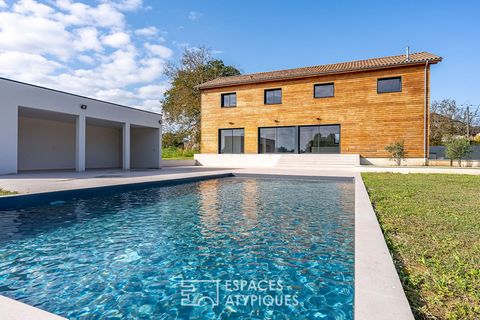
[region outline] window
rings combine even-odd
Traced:
[[[275,128],[259,128],[259,153],[292,153],[296,152],[296,131],[295,127],[277,127]]]
[[[377,82],[377,93],[402,92],[402,84],[401,77],[394,77],[392,78],[388,78],[378,79]]]
[[[240,153],[244,153],[244,129],[219,129],[219,146],[220,148],[219,153],[223,154],[226,153],[234,153],[238,154]]]
[[[334,95],[334,83],[327,83],[325,84],[318,84],[314,85],[314,98],[320,98],[329,97],[333,97]]]
[[[236,103],[237,101],[236,97],[236,93],[226,93],[221,95],[221,107],[236,107]]]
[[[264,97],[264,103],[267,104],[281,104],[282,102],[282,89],[267,89],[269,90],[265,90]]]
[[[320,126],[301,126],[299,129],[299,153],[340,153],[340,125],[322,125]]]

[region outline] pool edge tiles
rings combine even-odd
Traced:
[[[13,299],[0,295],[0,309],[2,312],[2,320],[15,320],[24,319],[47,320],[65,320],[67,319],[43,310]]]
[[[356,320],[415,320],[393,262],[368,194],[360,173],[354,173],[355,187],[355,265],[354,315]]]

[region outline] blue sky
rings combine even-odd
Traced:
[[[156,111],[160,110],[158,101],[168,85],[161,72],[166,61],[178,59],[184,47],[206,46],[212,49],[216,57],[236,66],[244,73],[290,68],[391,55],[403,54],[408,44],[412,51],[428,51],[442,56],[445,61],[432,67],[432,99],[453,98],[460,103],[480,104],[479,65],[476,60],[480,47],[480,3],[473,1],[289,1],[168,1],[114,0],[76,2],[67,0],[37,1],[32,0],[16,1],[0,0],[0,76],[36,83]]]

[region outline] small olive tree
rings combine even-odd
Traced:
[[[467,155],[473,151],[473,150],[468,139],[462,136],[449,136],[444,139],[445,146],[446,148],[445,153],[448,158],[450,158],[450,165],[453,166],[453,160],[456,159],[458,160],[458,164],[461,168],[461,160],[467,156]]]
[[[397,141],[387,146],[386,145],[385,149],[389,154],[389,158],[390,160],[394,160],[399,167],[401,164],[402,159],[406,158],[406,153],[404,143],[404,141]]]

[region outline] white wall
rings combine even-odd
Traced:
[[[194,157],[198,165],[210,167],[242,168],[261,167],[265,167],[267,168],[276,166],[281,157],[281,154],[195,154]]]
[[[86,129],[86,169],[113,168],[122,168],[122,128],[96,126],[87,124]]]
[[[144,128],[138,128],[132,127],[130,132],[131,132],[130,140],[131,168],[158,168],[161,164],[161,136],[158,129]]]
[[[66,114],[77,118],[79,122],[84,124],[85,118],[92,118],[111,121],[119,123],[154,128],[158,136],[157,140],[161,140],[161,114],[143,111],[110,103],[31,85],[6,79],[0,77],[0,174],[17,173],[18,139],[18,111],[20,107],[35,109],[42,111],[51,111]],[[158,169],[161,159],[160,142],[153,147],[158,157],[155,162]],[[76,153],[77,157],[84,158],[81,146]],[[76,139],[80,146],[83,139]],[[82,109],[80,105],[86,105],[87,109]],[[82,162],[77,160],[77,164]]]
[[[58,169],[75,169],[75,123],[58,121],[54,121],[25,117],[18,117],[18,170],[35,170]]]

